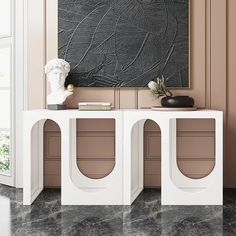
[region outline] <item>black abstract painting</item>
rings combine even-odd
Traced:
[[[189,87],[189,0],[58,0],[58,13],[59,23],[58,27],[59,47],[59,57],[69,62],[71,66],[71,70],[67,82],[82,87],[143,87],[147,85],[149,81],[156,77],[164,75],[167,80],[168,87]]]

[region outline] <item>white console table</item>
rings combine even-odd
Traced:
[[[59,111],[41,110],[33,110],[24,112],[24,130],[23,135],[24,143],[23,150],[24,148],[23,201],[25,205],[31,205],[43,189],[43,128],[44,122],[48,119],[55,121],[59,126],[61,130],[61,201],[63,205],[130,205],[137,197],[143,189],[143,126],[147,118],[154,121],[160,126],[161,132],[161,201],[162,205],[222,205],[223,199],[223,116],[222,111],[205,110],[178,112],[173,112],[145,110],[125,110],[103,111],[90,111],[68,110]],[[86,119],[89,118],[99,119],[108,118],[115,119],[115,137],[116,141],[115,150],[115,166],[112,172],[107,176],[101,179],[92,179],[85,176],[81,173],[77,166],[76,157],[76,119]],[[215,119],[215,165],[214,169],[208,176],[201,179],[191,179],[183,175],[178,169],[176,157],[176,119]]]

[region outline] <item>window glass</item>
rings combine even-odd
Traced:
[[[11,62],[11,57],[10,59],[11,51],[9,47],[7,48],[0,48],[0,88],[6,87],[10,87],[10,80]]]
[[[0,174],[9,175],[10,173],[10,138],[10,132],[9,130],[1,131],[0,129]]]
[[[11,33],[11,0],[0,0],[0,33],[0,37],[10,35]]]
[[[10,129],[10,106],[11,108],[10,99],[10,90],[4,90],[0,89],[0,106],[1,110],[0,121],[0,130],[5,129]]]
[[[0,61],[0,106],[1,110],[0,119],[0,182],[5,184],[5,178],[12,178],[11,171],[11,82],[12,60],[11,52],[12,38],[11,31],[12,13],[11,6],[12,0],[0,0]]]

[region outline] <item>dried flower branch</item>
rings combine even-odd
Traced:
[[[163,75],[161,78],[157,77],[157,78],[153,80],[155,81],[150,81],[148,84],[148,86],[151,92],[155,98],[159,98],[163,96],[173,96],[172,92],[169,90],[167,88],[165,82],[166,80]]]

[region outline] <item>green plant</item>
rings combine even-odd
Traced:
[[[9,172],[10,168],[10,133],[7,131],[4,131],[0,132],[0,172],[7,173]]]
[[[161,78],[158,77],[148,83],[148,86],[151,92],[155,98],[159,98],[163,96],[173,96],[172,92],[169,90],[168,89],[166,85],[166,80],[163,75]]]

